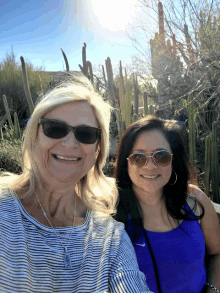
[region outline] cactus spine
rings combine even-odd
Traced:
[[[25,93],[26,98],[28,103],[31,114],[33,113],[34,109],[33,101],[32,100],[30,91],[28,81],[26,70],[25,62],[23,57],[22,56],[20,57],[22,68],[22,74],[23,82]]]

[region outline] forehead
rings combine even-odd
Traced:
[[[154,151],[158,149],[163,149],[167,150],[171,152],[171,149],[169,144],[162,132],[161,132],[157,130],[150,130],[152,131],[147,131],[140,134],[137,138],[135,142],[133,147],[133,151],[138,150],[140,151],[141,150],[148,152],[150,152]]]
[[[89,104],[85,101],[75,101],[77,102],[72,102],[61,105],[52,110],[43,116],[46,118],[57,119],[65,122],[73,126],[83,124],[98,127],[98,125],[96,117],[93,110]]]

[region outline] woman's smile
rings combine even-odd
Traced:
[[[62,155],[52,154],[52,155],[55,160],[64,163],[62,162],[66,163],[70,163],[75,164],[79,162],[82,158],[74,156],[68,156]]]

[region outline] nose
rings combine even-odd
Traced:
[[[61,145],[66,147],[67,148],[73,148],[78,147],[79,144],[75,137],[75,135],[73,131],[71,130],[63,139],[62,137],[61,144]]]
[[[141,168],[146,168],[150,170],[153,169],[158,168],[158,165],[154,162],[152,157],[148,157],[147,160],[147,161],[143,167]]]

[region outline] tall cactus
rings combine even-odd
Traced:
[[[193,99],[193,95],[191,94],[189,94],[188,99],[188,118],[189,136],[189,146],[190,160],[193,166],[196,167],[196,153],[195,136],[195,111]]]
[[[139,100],[138,93],[138,86],[137,77],[134,76],[134,97],[135,109],[135,113],[138,117]]]
[[[25,93],[26,98],[28,103],[31,114],[32,114],[34,110],[34,106],[30,91],[28,81],[26,69],[24,58],[22,56],[20,57],[22,68],[22,74],[23,82]]]
[[[144,92],[144,115],[147,116],[148,114],[148,107],[147,94],[148,93]]]
[[[14,116],[14,138],[19,139],[21,139],[21,130],[19,124],[17,113],[15,111]]]
[[[2,130],[2,126],[0,129],[1,138],[0,136],[1,140],[4,140],[3,131]]]
[[[87,61],[88,68],[89,72],[89,78],[92,83],[94,82],[93,73],[92,65],[90,61]]]
[[[61,49],[64,59],[66,67],[66,71],[69,72],[69,65],[68,60],[65,53],[62,49],[61,47]]]
[[[82,72],[92,83],[94,82],[93,75],[92,65],[91,62],[86,60],[86,44],[85,42],[82,48],[82,61],[83,65],[82,67],[79,63],[79,66]]]
[[[3,101],[4,105],[8,120],[9,124],[9,125],[11,128],[12,130],[14,128],[13,123],[11,117],[10,111],[8,105],[7,100],[5,95],[3,95]]]
[[[205,192],[208,197],[210,197],[210,192],[211,174],[211,148],[212,136],[211,134],[207,136],[206,135],[205,142],[205,177],[204,181],[205,185]]]
[[[219,188],[219,160],[218,151],[217,132],[218,122],[216,121],[212,123],[212,150],[211,154],[212,164],[212,170],[211,174],[212,178],[212,185],[213,197],[213,201],[217,203],[220,203]]]

